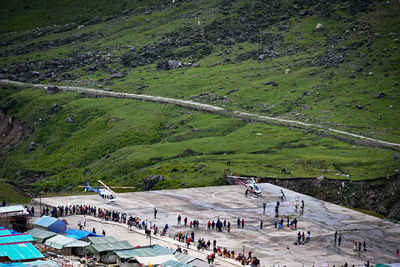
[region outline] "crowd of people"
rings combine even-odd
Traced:
[[[167,223],[160,230],[155,224],[151,225],[147,220],[142,220],[138,217],[122,212],[114,211],[87,205],[63,205],[55,207],[43,207],[40,211],[41,215],[46,215],[58,218],[70,215],[89,215],[107,221],[111,221],[127,225],[130,230],[134,227],[138,229],[143,230],[148,234],[165,236],[169,227]],[[207,257],[208,263],[213,263],[216,256],[227,258],[234,259],[244,264],[251,264],[256,267],[259,261],[256,257],[252,257],[251,250],[247,256],[242,253],[235,253],[234,249],[230,249],[222,246],[217,246],[217,240],[212,241],[201,238],[195,239],[195,229],[199,229],[200,223],[197,219],[191,220],[186,216],[183,218],[180,213],[177,218],[177,225],[187,227],[194,230],[180,231],[175,234],[174,239],[185,244],[186,248],[196,247],[199,250],[206,250],[211,252]],[[227,232],[231,232],[231,222],[217,218],[214,220],[208,220],[205,224],[204,228],[208,231]],[[274,222],[274,227],[278,229],[282,229],[286,227],[292,230],[297,230],[298,221],[296,217],[292,218],[275,217]],[[311,240],[311,231],[298,231],[296,245],[303,244],[303,245]],[[362,241],[354,241],[353,246],[353,250],[359,252],[366,251],[366,240]],[[305,204],[303,200],[296,199],[294,204],[296,212],[299,207],[303,212]],[[245,225],[245,218],[238,217],[236,221],[238,229],[244,229]],[[275,209],[276,213],[279,211],[280,201],[285,201],[286,197],[281,190],[280,200],[277,201]],[[335,231],[334,239],[335,244],[341,245],[342,235]],[[26,206],[27,211],[34,217],[35,212],[34,206],[30,209]],[[265,213],[266,207],[266,202],[262,203],[263,213]],[[154,218],[156,219],[158,210],[154,208]],[[263,229],[263,222],[261,219],[260,224],[260,229]],[[86,218],[83,223],[82,228],[86,227]],[[106,236],[104,229],[102,235]],[[395,256],[398,257],[398,249]],[[92,231],[95,233],[95,227]]]

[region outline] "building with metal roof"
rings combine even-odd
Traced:
[[[9,228],[20,232],[24,232],[27,230],[28,214],[28,213],[22,205],[16,205],[14,206],[8,206],[0,207],[0,226]]]
[[[34,239],[30,234],[26,233],[22,234],[6,235],[4,235],[0,236],[0,245],[5,244],[22,243],[29,242],[33,242],[34,240]],[[1,247],[0,249],[1,251]]]
[[[47,216],[43,216],[37,220],[33,223],[34,227],[39,228],[45,230],[47,230],[58,233],[65,233],[67,227],[65,222],[61,221],[56,218]]]
[[[35,260],[37,261],[21,262],[12,263],[2,264],[0,262],[0,267],[17,267],[15,266],[22,267],[61,267],[61,265],[54,261],[50,260]]]
[[[36,242],[42,243],[46,240],[58,234],[55,233],[50,231],[49,231],[37,228],[34,228],[25,233],[29,233],[33,237]]]
[[[6,229],[0,229],[0,236],[7,235],[11,235],[14,234],[10,231],[12,230]]]
[[[0,245],[0,262],[21,261],[26,261],[44,258],[44,256],[30,243],[16,243],[18,244],[14,244]]]

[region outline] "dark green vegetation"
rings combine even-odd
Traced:
[[[400,60],[399,44],[400,6],[397,2],[383,3],[379,1],[334,1],[315,3],[311,1],[175,1],[80,1],[21,1],[1,3],[1,31],[22,30],[28,31],[2,34],[0,46],[0,77],[23,82],[65,84],[111,88],[115,91],[138,93],[198,101],[237,110],[315,123],[391,142],[400,142],[399,70]],[[355,146],[334,139],[321,137],[306,131],[243,121],[166,105],[119,99],[87,98],[75,93],[48,94],[44,91],[30,89],[19,90],[8,87],[1,89],[1,110],[26,124],[34,132],[11,151],[2,154],[0,176],[35,192],[73,190],[86,179],[93,181],[100,179],[110,184],[133,185],[139,189],[148,175],[162,175],[164,180],[155,185],[155,189],[224,184],[221,177],[225,167],[242,175],[283,178],[325,176],[338,179],[369,180],[396,174],[400,164],[398,153],[390,150]],[[280,174],[283,167],[291,174]],[[316,30],[318,23],[324,26]],[[50,26],[31,30],[39,26]],[[225,166],[231,160],[232,166]]]

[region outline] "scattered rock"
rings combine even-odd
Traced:
[[[278,86],[278,84],[274,81],[270,81],[272,82],[264,82],[263,85],[267,85]]]
[[[239,89],[233,89],[231,90],[230,90],[225,94],[228,95],[237,91],[239,91]]]
[[[165,61],[159,61],[157,64],[157,69],[166,70],[170,70],[176,68],[185,66],[183,65],[185,64],[181,62],[176,60],[169,60]]]
[[[322,25],[324,24],[318,23],[315,28],[317,29],[315,30],[323,30],[326,28]]]
[[[38,143],[32,142],[31,143],[27,149],[26,152],[30,152],[35,150],[39,145]]]
[[[58,87],[56,86],[45,86],[44,89],[48,94],[51,94],[56,93],[60,91]]]
[[[289,68],[285,70],[285,74],[289,74],[291,70]]]
[[[74,122],[74,117],[75,116],[71,115],[69,116],[64,120],[68,123],[74,123],[75,121]]]
[[[379,98],[377,99],[382,98],[383,98],[387,95],[385,93],[381,92],[377,93],[374,97],[375,98]]]
[[[356,105],[356,107],[357,109],[362,110],[363,108],[363,106],[361,105]]]
[[[122,72],[116,72],[118,73],[114,73],[107,78],[105,79],[109,81],[115,78],[122,78],[126,75]]]
[[[289,26],[285,25],[279,25],[278,28],[278,30],[283,31],[289,31],[290,27],[289,29]]]

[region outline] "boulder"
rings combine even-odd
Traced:
[[[379,98],[383,98],[387,95],[385,93],[381,92],[378,93],[373,97],[379,99]]]
[[[157,175],[151,175],[144,179],[143,186],[142,185],[143,190],[147,191],[151,189],[158,183],[165,180],[163,176]]]
[[[317,29],[315,30],[323,30],[326,28],[322,25],[324,24],[318,23],[315,28]]]
[[[122,78],[126,75],[122,72],[119,72],[111,74],[108,78],[105,79],[109,81],[115,78]]]
[[[48,94],[51,94],[56,93],[60,91],[58,87],[56,86],[45,86],[44,89]]]
[[[38,143],[33,142],[32,141],[30,145],[27,149],[26,152],[30,152],[36,149],[39,145]]]
[[[74,123],[75,121],[74,122],[74,117],[75,116],[71,115],[69,116],[64,120],[68,123]]]
[[[162,60],[157,63],[157,69],[165,70],[169,70],[180,67],[182,67],[185,65],[181,62],[176,60],[165,60],[167,61]]]
[[[285,25],[279,25],[278,28],[279,31],[289,31],[289,26]]]

